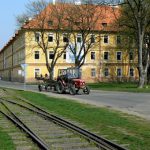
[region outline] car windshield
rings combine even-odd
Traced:
[[[79,74],[78,69],[67,69],[67,74],[68,78],[79,78]]]
[[[65,69],[60,69],[59,71],[59,75],[66,75],[67,74],[67,70]]]

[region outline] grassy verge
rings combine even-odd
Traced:
[[[59,115],[83,124],[88,128],[91,128],[99,134],[102,135],[107,135],[107,138],[110,139],[117,140],[119,144],[129,144],[129,149],[134,150],[148,150],[150,147],[150,122],[144,120],[140,118],[134,116],[130,116],[126,114],[116,111],[112,111],[111,109],[95,107],[90,105],[81,104],[70,100],[60,99],[49,97],[46,96],[46,95],[30,92],[21,91],[17,91],[18,94],[35,104],[41,106],[45,109],[52,113]]]
[[[12,141],[8,135],[0,129],[0,150],[15,150],[15,148]]]
[[[135,83],[128,83],[124,82],[126,83],[120,82],[122,83],[92,83],[88,84],[91,89],[100,90],[113,91],[117,91],[132,92],[137,92],[150,93],[150,85],[147,86],[142,89],[137,88],[137,84]]]

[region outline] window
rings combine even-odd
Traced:
[[[40,58],[39,53],[39,51],[35,51],[34,55],[34,59],[39,59]]]
[[[66,34],[63,34],[63,42],[67,42],[65,43],[69,42],[69,40]]]
[[[93,33],[91,36],[91,43],[95,43],[95,35]]]
[[[129,52],[129,60],[133,60],[133,52]]]
[[[122,58],[122,53],[121,52],[117,52],[117,60],[121,60]]]
[[[95,52],[91,52],[91,60],[95,60]]]
[[[34,71],[34,77],[36,77],[40,76],[40,69],[38,68],[37,67]]]
[[[48,42],[53,42],[53,34],[49,34],[48,37]]]
[[[104,35],[104,43],[108,43],[108,35]]]
[[[117,68],[117,77],[121,77],[122,76],[122,72],[121,68]]]
[[[81,22],[80,21],[76,21],[74,22],[76,26],[80,26],[81,24]]]
[[[109,76],[109,70],[110,69],[106,68],[104,70],[104,76],[107,77]]]
[[[119,44],[121,44],[121,36],[119,34],[116,39],[116,43]]]
[[[81,43],[82,39],[81,35],[79,35],[81,34],[77,35],[77,42],[80,43]]]
[[[48,26],[52,26],[53,25],[53,21],[49,20],[48,22]]]
[[[91,76],[94,77],[96,76],[96,70],[97,69],[93,68],[91,70]]]
[[[66,51],[63,55],[63,59],[66,59]]]
[[[107,23],[102,23],[103,28],[104,27],[107,27]]]
[[[53,51],[49,51],[49,59],[54,59],[54,52]]]
[[[109,53],[108,52],[104,52],[104,60],[108,60],[109,58]]]
[[[40,33],[36,32],[38,33],[35,33],[35,41],[38,42],[40,41]]]
[[[79,69],[79,78],[82,78],[82,69]]]
[[[134,69],[132,68],[130,68],[130,77],[134,77]]]

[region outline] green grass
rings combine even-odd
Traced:
[[[7,133],[2,131],[0,127],[0,150],[15,150],[14,144],[13,143],[11,139],[7,134]]]
[[[108,135],[108,139],[118,140],[120,144],[121,143],[126,144],[126,143],[130,144],[129,149],[134,150],[149,150],[150,148],[150,122],[135,116],[128,115],[123,113],[106,108],[102,108],[78,103],[71,100],[60,99],[49,97],[46,96],[46,95],[30,92],[21,91],[17,91],[18,94],[35,104],[41,106],[45,109],[52,113],[59,115],[83,124],[88,128],[92,128],[95,131],[99,132],[100,135]]]
[[[90,83],[88,84],[91,89],[98,90],[114,91],[118,91],[131,92],[138,92],[149,93],[150,91],[150,85],[147,86],[142,89],[137,88],[137,83],[133,83],[121,82],[120,83],[114,82],[111,83],[111,82],[107,83]]]

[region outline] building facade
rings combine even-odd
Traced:
[[[87,82],[98,82],[119,81],[134,81],[138,79],[137,58],[136,49],[135,51],[134,45],[128,46],[129,40],[122,35],[115,31],[106,31],[98,30],[94,32],[94,37],[97,37],[94,42],[96,43],[90,50],[86,56],[85,63],[81,68],[81,77]],[[0,52],[0,77],[4,80],[22,82],[36,82],[35,76],[48,74],[45,61],[45,56],[41,48],[37,44],[37,37],[34,32],[30,29],[30,30],[26,29],[26,30],[21,29],[15,35]],[[67,52],[59,58],[53,71],[54,75],[54,78],[56,78],[58,74],[58,69],[63,69],[74,66],[74,63],[68,61]],[[54,40],[56,37],[55,31],[51,30],[47,30],[48,40],[49,44],[51,48],[47,49],[48,53],[48,58],[50,64],[53,57],[53,52]],[[62,30],[61,37],[61,45],[66,44],[63,40],[64,33]],[[106,21],[104,25],[103,21],[101,24],[106,27]],[[79,33],[76,31],[77,38]],[[24,71],[24,66],[27,68]]]

